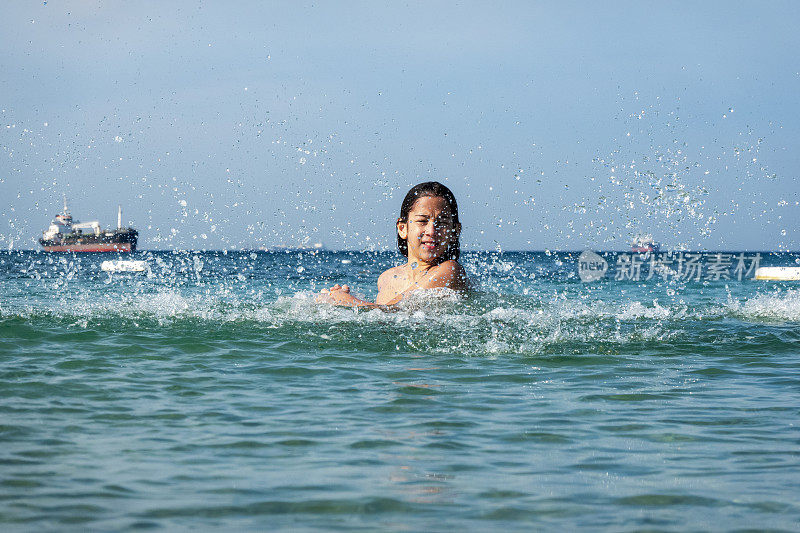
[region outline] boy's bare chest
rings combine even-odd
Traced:
[[[417,281],[402,268],[395,271],[389,272],[379,289],[379,300],[384,301],[388,301],[416,285]]]
[[[404,291],[411,287],[414,283],[411,277],[404,272],[400,272],[400,273],[392,275],[390,279],[388,284],[388,288],[393,292],[399,293]]]

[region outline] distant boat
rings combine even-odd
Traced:
[[[756,269],[754,279],[759,280],[776,280],[781,281],[800,280],[800,267],[760,267]]]
[[[637,236],[632,243],[632,252],[637,253],[656,253],[660,251],[660,244],[655,241],[650,234]]]
[[[143,260],[108,260],[101,263],[101,270],[109,272],[143,272],[147,270],[147,262]]]
[[[98,221],[80,223],[72,218],[67,206],[66,196],[64,199],[64,209],[62,213],[57,215],[39,242],[45,251],[52,252],[131,252],[136,250],[138,235],[138,231],[130,227],[122,228],[122,218],[121,205],[118,210],[118,223],[116,229],[102,230]]]

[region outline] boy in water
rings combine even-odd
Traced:
[[[469,284],[466,274],[459,262],[461,226],[459,222],[457,204],[453,193],[445,186],[437,182],[426,182],[414,186],[407,194],[402,203],[400,215],[396,222],[398,250],[408,259],[406,264],[391,268],[382,273],[378,280],[378,293],[375,304],[350,295],[349,285],[335,285],[330,289],[321,291],[319,300],[344,306],[364,306],[375,307],[390,306],[399,302],[409,293],[418,289],[445,287],[456,290],[465,290]]]

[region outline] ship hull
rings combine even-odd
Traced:
[[[98,235],[74,234],[68,234],[62,237],[53,239],[40,239],[40,243],[45,252],[132,252],[136,250],[138,232],[133,229],[115,231],[113,234]]]
[[[130,252],[135,251],[135,247],[132,246],[131,243],[96,243],[94,244],[76,244],[54,245],[42,245],[44,251],[49,252]]]
[[[647,246],[645,247],[632,247],[632,252],[635,253],[657,253],[660,249],[656,246]]]

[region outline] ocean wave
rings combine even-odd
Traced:
[[[747,337],[725,334],[713,325],[726,320],[734,331],[744,331],[753,323],[794,323],[800,320],[800,291],[794,289],[734,297],[720,292],[714,298],[694,299],[649,293],[631,295],[574,289],[557,292],[540,290],[530,295],[477,292],[466,296],[444,288],[414,292],[393,311],[346,308],[316,302],[317,292],[310,290],[289,293],[261,286],[246,289],[222,285],[154,287],[143,284],[131,290],[57,290],[54,299],[52,288],[30,292],[26,297],[0,301],[0,319],[15,318],[71,327],[119,330],[129,327],[157,329],[175,327],[219,330],[233,326],[247,335],[275,337],[320,349],[327,340],[346,350],[355,337],[367,347],[383,350],[399,349],[435,353],[460,353],[468,355],[575,353],[619,353],[629,346],[665,351],[671,346],[736,342]]]
[[[784,290],[779,289],[775,292],[767,294],[758,294],[740,301],[729,297],[726,308],[734,316],[750,320],[775,322],[779,321],[800,322],[800,290],[791,288]]]

